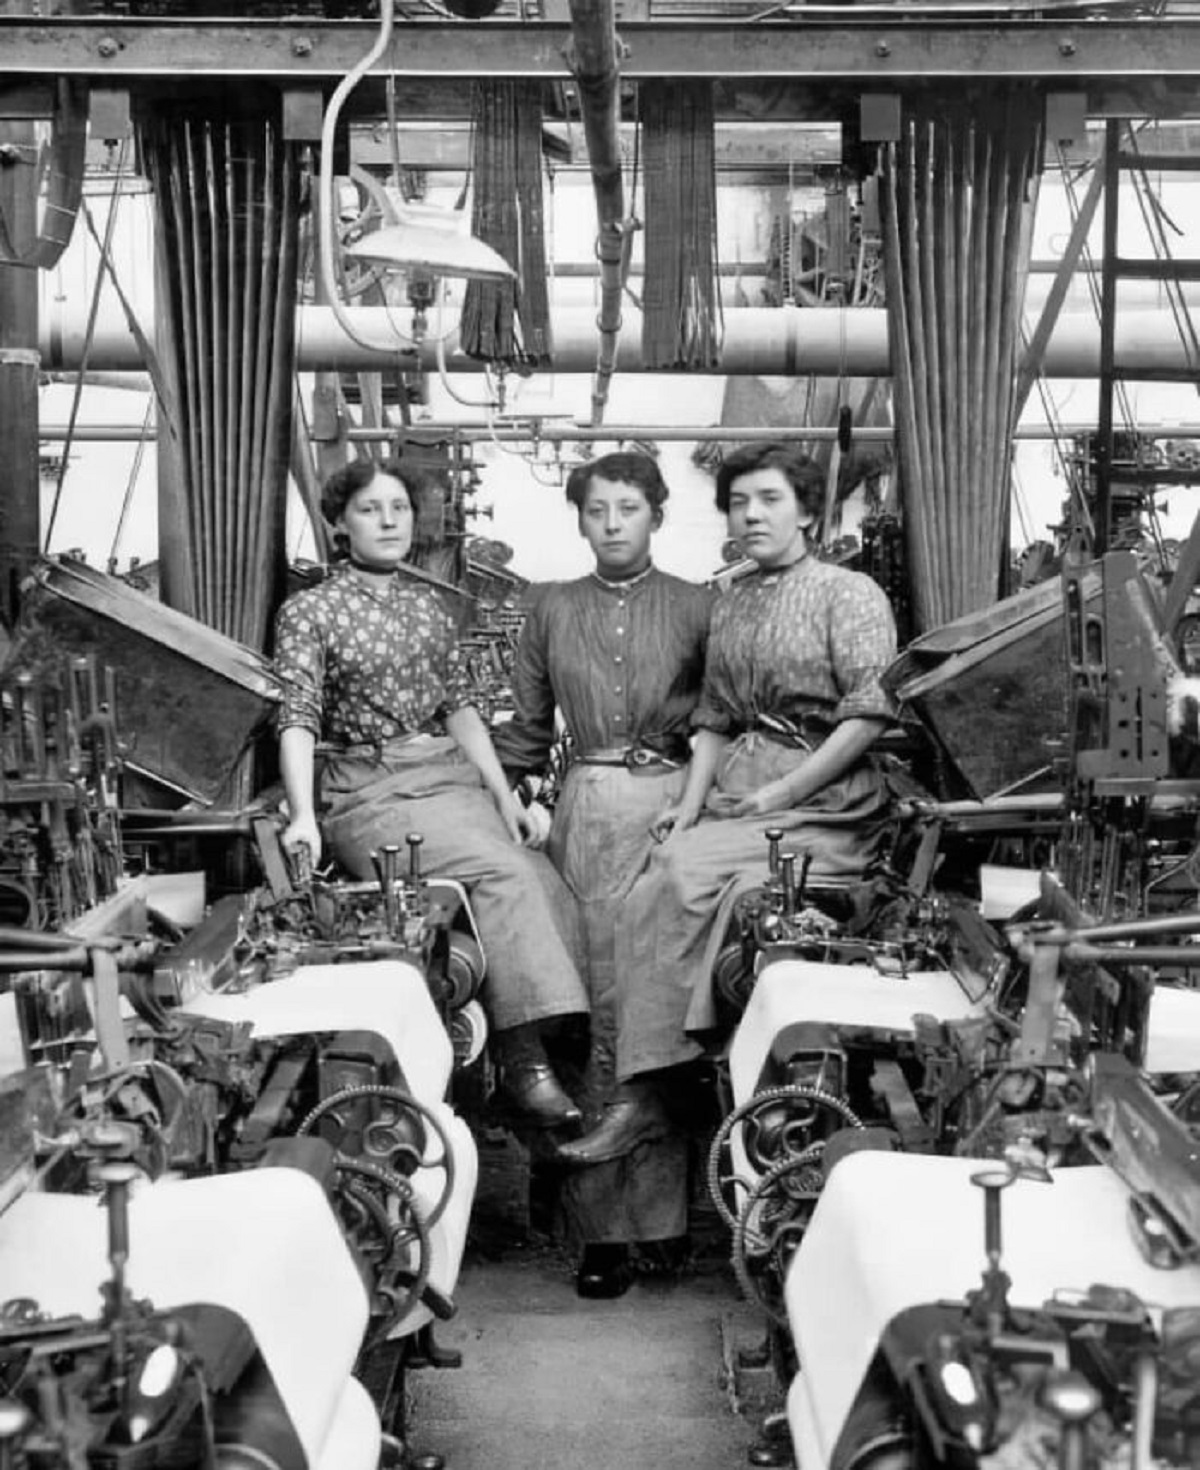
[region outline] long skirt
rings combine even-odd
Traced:
[[[581,922],[591,1011],[591,1045],[578,1096],[588,1129],[595,1125],[614,1091],[617,1036],[616,930],[624,921],[624,901],[652,851],[649,824],[682,790],[683,772],[654,766],[631,771],[618,767],[577,765],[569,771],[556,810],[548,847],[549,855],[576,898]],[[565,1174],[560,1200],[569,1235],[580,1242],[656,1241],[683,1235],[687,1227],[687,1139],[677,1131],[664,1138],[643,1143],[623,1158]]]
[[[882,778],[869,763],[862,763],[823,790],[807,805],[747,818],[721,818],[707,809],[698,823],[657,849],[625,900],[617,938],[618,1016],[617,1076],[623,1079],[695,1059],[703,1050],[691,1034],[705,1032],[717,1024],[711,976],[736,899],[768,878],[768,828],[783,830],[787,850],[812,855],[809,878],[860,875],[877,850],[886,828],[889,798]],[[726,751],[713,789],[742,795],[797,769],[809,755],[752,732],[733,741]]]
[[[486,975],[482,997],[497,1031],[550,1017],[587,1012],[587,992],[575,959],[576,924],[572,897],[545,855],[513,842],[477,770],[449,737],[420,737],[400,745],[389,745],[379,760],[337,758],[327,763],[321,777],[322,797],[330,804],[322,820],[329,847],[341,863],[359,879],[375,875],[370,854],[389,842],[403,846],[410,832],[422,835],[421,866],[428,878],[454,878],[466,886],[485,955]]]

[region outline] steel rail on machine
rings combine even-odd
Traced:
[[[1053,78],[1072,86],[1107,81],[1126,94],[1138,78],[1189,81],[1200,77],[1200,21],[1188,18],[1113,18],[1113,6],[1056,6],[1051,0],[1036,11],[977,7],[933,7],[897,20],[894,7],[805,6],[804,15],[751,23],[743,16],[720,22],[621,22],[622,75],[630,80],[649,77],[712,77],[731,82],[784,76],[795,80],[859,80],[876,89],[907,79]],[[375,23],[207,18],[201,22],[100,17],[40,17],[0,15],[0,76],[88,76],[98,85],[154,78],[273,77],[318,83],[342,76],[360,60]],[[569,79],[570,24],[544,21],[424,22],[405,24],[402,45],[376,65],[379,76],[465,78],[511,76]]]

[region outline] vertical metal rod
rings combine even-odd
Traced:
[[[260,158],[258,149],[245,145],[244,149],[242,206],[245,216],[244,246],[240,263],[242,275],[241,346],[238,371],[240,375],[239,435],[236,480],[240,506],[249,506],[254,494],[253,452],[255,375],[252,368],[256,335],[261,259],[266,247],[260,228]],[[242,566],[245,556],[246,526],[244,511],[236,517],[233,553],[236,564]]]
[[[276,194],[277,190],[276,159],[273,149],[268,146],[263,149],[264,172],[260,197],[263,231],[263,245],[256,321],[255,386],[253,438],[251,469],[252,496],[257,496],[264,481],[270,398],[271,326],[275,318],[277,282],[274,255],[277,244]],[[247,524],[246,559],[252,558],[253,527]]]
[[[797,901],[795,872],[796,854],[790,851],[782,854],[780,860],[780,872],[782,884],[783,912],[788,918],[794,916],[797,910]]]
[[[968,243],[969,224],[964,218],[964,203],[967,196],[966,173],[971,141],[969,130],[960,126],[952,129],[948,138],[947,168],[948,182],[944,228],[951,243],[951,264],[944,281],[947,311],[952,320],[949,334],[953,364],[949,379],[950,401],[947,406],[948,423],[954,439],[952,473],[956,496],[961,495],[970,477],[968,394],[965,390],[970,334],[968,326],[971,296],[964,264]]]
[[[38,374],[40,362],[38,347],[38,274],[35,269],[0,265],[0,463],[4,468],[4,486],[0,501],[0,619],[11,629],[19,614],[20,584],[39,552]]]
[[[235,540],[241,517],[241,497],[237,474],[238,452],[241,437],[240,390],[243,369],[239,352],[241,331],[240,310],[241,299],[240,278],[245,262],[242,222],[239,218],[237,180],[244,167],[245,144],[240,132],[226,121],[223,132],[224,171],[223,216],[225,243],[225,265],[224,290],[226,358],[223,367],[225,402],[225,431],[222,475],[226,505],[227,537],[222,543],[224,576],[228,588],[226,598],[232,612],[241,597],[240,579],[237,564],[228,554],[228,548]]]
[[[912,123],[905,120],[900,141],[882,145],[879,189],[888,318],[891,338],[891,365],[896,436],[896,454],[903,496],[909,510],[905,517],[905,538],[911,572],[917,588],[915,600],[920,626],[923,609],[922,577],[929,560],[927,520],[916,505],[919,483],[919,460],[912,365],[913,351],[903,273],[901,216],[903,205],[902,177]]]
[[[1115,386],[1115,320],[1117,305],[1117,279],[1119,270],[1118,203],[1120,173],[1119,148],[1121,120],[1112,117],[1105,123],[1103,250],[1100,290],[1100,335],[1099,400],[1095,449],[1095,543],[1092,549],[1097,558],[1107,551],[1111,532],[1113,435],[1113,401]]]
[[[972,570],[975,583],[987,577],[987,593],[982,600],[986,604],[994,601],[999,568],[998,551],[993,537],[982,543],[990,518],[986,509],[995,504],[998,480],[1007,471],[1008,449],[1006,438],[1007,414],[1000,405],[1008,403],[1004,385],[1011,375],[1011,362],[1003,353],[1003,325],[1006,314],[1016,310],[1008,295],[1006,242],[1010,228],[1012,153],[1006,128],[1011,119],[1007,106],[993,102],[986,119],[991,164],[988,229],[989,255],[986,379],[984,390],[985,419],[984,461],[972,518]],[[955,615],[964,610],[961,604],[955,610]]]
[[[977,116],[971,123],[971,156],[972,224],[971,263],[973,315],[972,320],[972,346],[968,379],[971,404],[971,446],[969,458],[969,474],[973,480],[986,471],[987,449],[986,426],[986,373],[987,353],[986,330],[986,266],[991,219],[988,205],[991,156],[986,128]]]
[[[1001,359],[1000,407],[997,418],[997,455],[987,527],[991,561],[981,569],[990,576],[993,593],[1002,595],[1001,568],[1007,562],[1011,493],[1011,450],[1014,422],[1013,411],[1020,303],[1024,300],[1030,240],[1032,207],[1025,190],[1035,187],[1038,176],[1036,165],[1041,148],[1040,112],[1035,105],[1022,106],[1022,93],[1009,100],[1010,123],[1005,134],[1011,141],[1009,151],[1009,225],[1004,262],[1004,298],[1001,319]]]
[[[938,244],[937,178],[944,165],[944,152],[941,142],[947,130],[941,118],[926,124],[922,131],[925,147],[920,173],[922,208],[916,256],[921,279],[923,312],[922,328],[927,360],[925,395],[932,475],[930,488],[938,511],[938,525],[944,547],[962,510],[951,502],[952,488],[947,482],[943,406],[945,391],[939,327],[939,293],[936,268]],[[952,558],[944,553],[938,566],[943,581],[952,563]]]
[[[205,216],[210,217],[212,205],[209,179],[205,158],[205,125],[203,120],[184,122],[188,161],[188,173],[193,202],[189,248],[196,306],[195,324],[197,361],[199,366],[198,390],[200,461],[192,488],[196,497],[200,523],[200,564],[202,573],[199,619],[213,626],[214,587],[212,507],[213,497],[213,436],[212,403],[214,364],[214,346],[212,338],[208,280],[205,271]]]
[[[904,235],[901,246],[904,269],[903,292],[910,329],[911,361],[909,370],[912,382],[917,453],[918,480],[908,486],[906,494],[921,507],[919,513],[929,535],[925,565],[915,569],[915,581],[923,611],[923,625],[931,626],[942,620],[934,579],[938,562],[936,540],[936,518],[932,488],[933,474],[928,433],[928,368],[924,337],[924,312],[918,261],[919,240],[920,180],[923,152],[919,138],[927,125],[920,119],[914,126],[905,160]]]
[[[275,283],[275,308],[271,331],[271,388],[269,400],[270,443],[263,478],[253,502],[257,508],[259,533],[254,565],[258,569],[254,618],[244,621],[242,640],[262,647],[268,615],[273,611],[269,590],[281,585],[286,568],[285,525],[285,497],[287,466],[290,455],[289,414],[292,406],[295,362],[294,309],[298,223],[298,174],[293,147],[282,143],[272,128],[266,145],[277,153],[279,190]]]
[[[226,579],[226,536],[222,474],[225,454],[224,381],[228,367],[221,294],[222,260],[224,245],[222,222],[222,161],[219,148],[220,125],[210,117],[203,123],[202,136],[206,210],[207,247],[205,265],[208,281],[204,302],[206,321],[211,341],[209,383],[210,415],[210,475],[207,489],[209,525],[211,540],[209,607],[206,619],[209,625],[224,633],[228,631],[223,596]]]

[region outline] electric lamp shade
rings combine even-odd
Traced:
[[[437,276],[482,280],[509,280],[515,278],[515,272],[499,253],[461,227],[462,214],[430,206],[405,205],[398,210],[399,220],[369,233],[357,241],[344,247],[345,254],[359,261]]]

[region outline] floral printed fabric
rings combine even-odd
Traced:
[[[278,727],[302,726],[329,743],[347,746],[375,743],[419,731],[440,731],[446,714],[471,703],[468,677],[458,651],[456,624],[435,590],[408,581],[398,572],[386,583],[376,582],[347,565],[334,568],[322,583],[292,595],[279,610],[275,632],[275,669],[284,691]]]
[[[802,726],[805,716],[817,716],[829,725],[854,717],[892,718],[895,706],[879,680],[896,653],[895,623],[886,595],[869,576],[808,557],[781,572],[755,573],[734,585],[715,605],[709,643],[704,690],[692,723],[730,735],[752,728],[760,716],[777,717]]]

